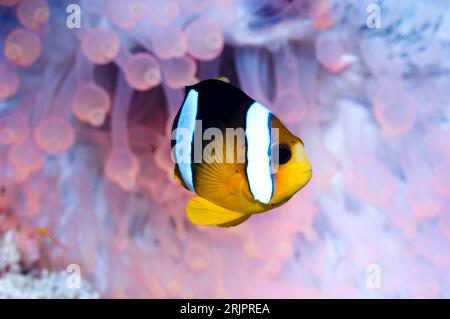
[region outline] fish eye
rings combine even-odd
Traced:
[[[278,152],[278,164],[282,165],[288,163],[292,156],[292,154],[288,145],[282,144],[277,144],[272,147],[272,154],[277,154],[274,152]]]

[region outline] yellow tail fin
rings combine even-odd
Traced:
[[[210,226],[215,225],[223,227],[228,227],[235,226],[241,223],[251,216],[248,214],[244,214],[227,209],[219,206],[201,197],[196,196],[190,199],[189,203],[187,205],[186,209],[187,215],[189,219],[193,224],[205,226]]]

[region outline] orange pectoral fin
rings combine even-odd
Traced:
[[[239,164],[219,163],[214,163],[210,164],[197,164],[195,170],[196,174],[195,181],[197,194],[201,196],[209,199],[213,198],[218,199],[222,199],[227,197],[240,191],[244,182],[243,174],[240,173]]]

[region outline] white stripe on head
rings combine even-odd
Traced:
[[[182,178],[185,184],[191,191],[195,192],[193,179],[192,160],[192,143],[194,138],[194,134],[197,114],[198,106],[198,92],[193,89],[191,89],[182,106],[179,118],[176,129],[183,129],[188,130],[188,141],[189,145],[188,149],[188,153],[185,157],[189,159],[189,162],[179,161],[175,158]],[[177,133],[176,137],[175,154],[179,154],[181,148],[183,144],[179,140],[180,137]]]
[[[247,164],[246,173],[252,195],[257,200],[265,204],[269,203],[272,197],[273,191],[273,181],[271,173],[271,159],[270,155],[271,149],[271,113],[263,106],[256,101],[250,107],[247,113],[246,120],[247,157]]]

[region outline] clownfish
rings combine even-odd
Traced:
[[[251,215],[264,212],[284,204],[298,191],[308,183],[312,175],[312,167],[308,160],[302,140],[291,133],[268,109],[236,87],[222,79],[209,79],[185,88],[185,98],[174,120],[172,128],[172,156],[175,162],[174,177],[186,189],[199,195],[190,199],[186,207],[187,217],[195,225],[228,227],[238,225],[247,220]]]

